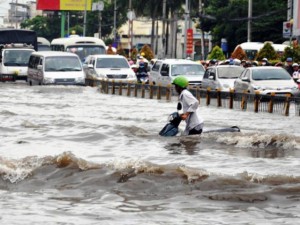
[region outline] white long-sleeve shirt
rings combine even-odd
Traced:
[[[203,120],[201,116],[200,117],[200,112],[199,107],[198,109],[199,104],[198,100],[194,97],[192,93],[186,89],[184,89],[179,96],[179,101],[181,102],[182,106],[183,113],[189,112],[191,113],[185,121],[186,123],[186,127],[184,133],[186,135],[188,135],[189,131],[195,128],[196,127],[202,129],[203,127]]]

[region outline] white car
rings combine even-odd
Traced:
[[[86,58],[86,59],[84,63],[84,70],[86,74],[86,78],[91,79],[100,79],[113,80],[117,82],[121,81],[128,82],[136,82],[137,80],[136,75],[132,69],[131,68],[128,61],[124,56],[118,55],[91,55]]]
[[[246,68],[239,78],[235,79],[234,88],[236,92],[242,92],[246,91],[250,93],[254,93],[257,91],[264,95],[269,95],[274,92],[277,96],[289,94],[293,96],[300,96],[300,91],[297,85],[289,74],[286,70],[280,67],[266,66],[262,66],[260,67],[252,67]]]
[[[196,85],[201,86],[201,84],[205,70],[202,64],[190,60],[182,59],[167,59],[163,60],[157,60],[153,66],[150,72],[149,82],[154,84],[157,85],[168,86],[166,85],[172,84],[172,82],[176,77],[177,76],[182,75],[186,77],[189,81],[190,86],[191,85]]]
[[[214,66],[208,67],[206,71],[205,72],[202,82],[202,88],[211,88],[211,90],[214,90],[218,89],[222,91],[226,91],[227,92],[234,88],[234,84],[235,80],[239,77],[244,70],[245,68],[241,66],[231,65],[217,65],[219,66]]]

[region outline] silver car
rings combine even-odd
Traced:
[[[219,90],[228,92],[229,90],[234,88],[234,82],[241,74],[244,70],[244,67],[240,66],[232,65],[220,65],[216,66],[208,67],[206,71],[205,72],[202,82],[202,88],[207,89],[207,88],[211,88],[213,90],[219,89]]]
[[[242,92],[246,91],[250,93],[254,93],[257,91],[264,95],[268,95],[274,92],[277,96],[289,94],[293,96],[300,96],[300,91],[297,85],[289,74],[286,70],[280,67],[263,66],[261,67],[252,67],[246,68],[244,72],[240,76],[240,77],[236,79],[234,84],[234,88],[236,92]]]

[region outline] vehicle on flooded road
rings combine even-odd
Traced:
[[[94,79],[99,80],[104,79],[119,82],[119,81],[126,82],[136,82],[137,80],[135,72],[130,67],[129,63],[125,57],[120,55],[92,55],[88,56],[83,65],[86,76],[89,79]]]
[[[50,44],[50,43],[46,38],[42,37],[38,37],[37,39],[38,45],[38,51],[51,51]]]
[[[234,88],[234,82],[241,74],[243,72],[245,68],[241,66],[229,65],[220,65],[216,66],[212,66],[208,68],[205,72],[202,82],[202,88],[206,88],[205,89],[209,88],[212,90],[218,90],[216,89],[227,92]]]
[[[46,51],[42,51],[40,52],[34,52],[30,57],[28,66],[28,70],[27,81],[30,86],[35,84],[42,85],[85,85],[85,76],[80,59],[76,54],[68,52]]]
[[[54,51],[62,51],[71,52],[77,54],[80,58],[83,63],[88,55],[102,54],[106,54],[106,46],[103,40],[100,39],[95,37],[85,37],[75,36],[77,35],[69,37],[53,39],[51,42],[51,50]]]
[[[6,29],[0,29],[0,80],[4,82],[6,81],[27,80],[27,73],[28,61],[31,53],[37,50],[37,36],[35,31],[28,30],[22,29]]]
[[[293,96],[300,96],[300,91],[297,85],[289,74],[286,70],[280,67],[265,66],[263,67],[252,67],[246,68],[242,74],[235,80],[234,84],[234,88],[236,92],[243,92],[245,91],[249,93],[253,93],[258,92],[263,95],[269,95],[274,92],[277,96],[289,94]]]
[[[157,85],[161,85],[166,86],[172,84],[172,81],[177,77],[175,76],[181,75],[185,76],[189,81],[189,85],[196,86],[201,86],[202,81],[205,70],[202,64],[190,60],[182,59],[166,59],[164,60],[157,60],[154,64],[150,72],[149,81],[149,82],[154,84]]]

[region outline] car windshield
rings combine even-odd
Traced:
[[[223,79],[234,79],[238,78],[240,74],[244,71],[244,68],[240,66],[236,66],[238,67],[221,67],[217,68],[217,70],[218,78]]]
[[[69,56],[54,56],[52,57],[46,57],[45,64],[45,71],[49,72],[62,71],[66,72],[69,71],[81,71],[82,69],[81,63],[77,57]]]
[[[120,58],[98,58],[96,64],[96,68],[130,68],[128,63],[126,59]]]
[[[88,55],[105,54],[106,52],[105,48],[103,46],[87,45],[77,45],[75,46],[68,46],[66,49],[67,52],[71,52],[77,54],[80,58],[82,62],[83,62]]]
[[[171,66],[171,74],[172,76],[185,75],[203,75],[204,73],[205,72],[203,67],[199,64],[200,65],[194,64],[176,64]]]
[[[10,50],[5,50],[3,54],[4,55],[3,60],[4,65],[7,66],[28,66],[29,58],[33,50],[14,50],[8,49]]]
[[[268,69],[253,69],[252,72],[252,79],[255,80],[290,80],[291,78],[287,71],[283,69],[275,69],[272,68]]]

